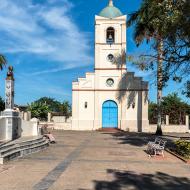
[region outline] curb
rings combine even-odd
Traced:
[[[165,148],[166,151],[179,159],[188,164],[190,164],[190,159],[186,159],[179,155],[175,153],[167,148],[166,150]]]

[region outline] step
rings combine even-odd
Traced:
[[[45,139],[41,139],[38,141],[33,141],[25,143],[17,144],[13,144],[13,145],[9,147],[5,147],[4,149],[0,149],[0,156],[2,156],[8,152],[13,151],[11,150],[23,149],[28,147],[28,148],[32,146],[40,143],[45,142]]]
[[[3,150],[2,155],[0,155],[0,164],[3,164],[8,161],[13,160],[17,158],[21,157],[25,155],[40,151],[41,150],[49,146],[49,142],[45,139],[42,140],[40,137],[41,141],[39,141],[36,139],[37,140],[36,142],[32,140],[31,141],[23,142],[22,141],[21,146],[18,142],[18,144],[14,144],[14,147],[12,147],[8,149]]]
[[[12,141],[4,141],[0,143],[0,148],[5,145],[11,142]]]
[[[13,150],[5,154],[1,157],[0,158],[0,164],[4,164],[5,162],[10,161],[23,156],[29,154],[40,151],[41,150],[49,146],[49,142],[46,141],[37,145],[34,145],[28,148],[20,149]]]
[[[43,136],[38,136],[34,137],[30,137],[20,138],[9,143],[7,144],[23,144],[32,142],[36,141],[40,141],[38,140],[43,139]]]
[[[0,152],[5,149],[7,149],[15,146],[15,144],[6,144],[1,147],[0,148]]]
[[[35,137],[22,138],[12,141],[7,142],[0,146],[0,150],[1,150],[8,147],[14,146],[14,145],[19,143],[21,145],[22,144],[29,143],[35,141],[39,141],[39,140],[44,138],[41,136],[36,137],[34,138]]]
[[[13,149],[19,146],[25,146],[35,143],[41,142],[43,139],[44,138],[40,136],[40,137],[28,140],[27,140],[24,138],[23,138],[9,142],[0,147],[0,154],[6,150]]]

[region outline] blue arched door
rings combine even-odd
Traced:
[[[113,101],[109,100],[109,101],[104,102],[102,106],[102,127],[105,128],[118,128],[118,108],[117,104]]]

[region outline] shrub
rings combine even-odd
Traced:
[[[28,111],[31,111],[32,117],[32,118],[34,117],[40,119],[42,121],[47,121],[48,112],[50,112],[49,106],[45,103],[38,102],[34,102],[29,105],[28,106]]]
[[[175,142],[176,148],[176,152],[180,155],[186,158],[190,158],[190,142],[183,140],[179,140]]]

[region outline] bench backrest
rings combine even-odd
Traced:
[[[165,147],[167,141],[161,140],[159,145],[163,147]]]
[[[155,140],[154,144],[160,144],[161,140],[161,139],[157,137]]]

